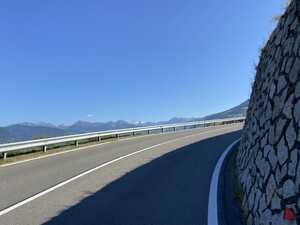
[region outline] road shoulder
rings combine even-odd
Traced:
[[[219,203],[218,208],[219,206],[219,225],[243,225],[242,214],[240,203],[241,191],[240,193],[239,184],[237,179],[236,168],[236,157],[238,150],[239,143],[236,143],[226,157],[222,167],[220,175],[219,186],[220,190],[218,194]]]

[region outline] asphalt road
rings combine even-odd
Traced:
[[[205,225],[207,220],[207,209],[210,180],[216,163],[219,157],[228,145],[240,136],[241,125],[227,125],[227,126],[196,129],[158,135],[152,135],[91,147],[85,149],[9,166],[0,167],[0,225],[33,225],[40,224],[59,225],[63,224],[82,225],[111,225],[178,225]],[[30,200],[30,197],[49,189],[58,184],[107,162],[129,154],[133,154],[100,168],[50,192]],[[2,211],[10,207],[9,213],[1,215]],[[18,207],[18,203],[28,199],[27,203]]]

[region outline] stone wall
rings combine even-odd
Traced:
[[[300,72],[300,0],[292,0],[285,13],[280,19],[277,27],[271,36],[268,42],[262,51],[254,84],[246,121],[237,160],[237,165],[239,172],[239,178],[243,188],[244,193],[243,207],[245,214],[245,218],[248,225],[291,224],[300,224],[300,200],[299,196],[300,178]]]

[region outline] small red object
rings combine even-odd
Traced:
[[[296,216],[293,209],[289,208],[285,208],[284,217],[285,220],[287,220],[291,221],[296,220]]]

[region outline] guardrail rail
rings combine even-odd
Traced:
[[[46,152],[48,147],[55,145],[60,145],[64,146],[68,143],[73,143],[77,148],[81,141],[93,139],[97,140],[99,142],[104,138],[114,137],[118,138],[122,135],[130,135],[134,136],[140,133],[150,134],[155,131],[165,132],[170,130],[175,131],[178,129],[188,129],[202,127],[214,126],[230,124],[237,123],[241,123],[245,121],[245,117],[239,117],[237,118],[233,118],[214,120],[199,121],[193,122],[173,124],[160,125],[156,126],[140,127],[124,129],[104,131],[99,132],[87,133],[57,137],[28,141],[19,142],[3,144],[0,144],[0,153],[3,157],[3,160],[7,158],[8,153],[11,153],[23,150],[37,148],[41,148],[40,150]]]

